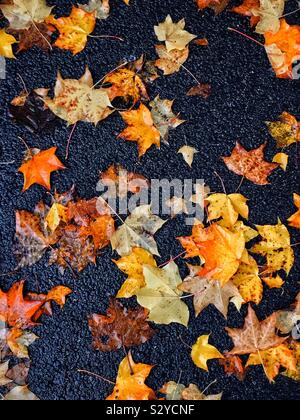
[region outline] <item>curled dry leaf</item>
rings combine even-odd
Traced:
[[[208,361],[216,359],[223,359],[224,357],[215,347],[209,344],[209,335],[204,335],[199,337],[196,343],[192,347],[192,351],[191,355],[192,359],[196,366],[208,372],[209,370],[207,363]]]
[[[279,153],[275,155],[272,161],[275,163],[279,164],[282,170],[284,171],[288,170],[287,169],[289,158],[289,156],[287,154],[283,153]]]
[[[56,171],[65,169],[65,167],[56,156],[57,147],[54,147],[44,151],[40,151],[39,149],[31,149],[28,157],[19,169],[19,171],[24,175],[24,181],[23,192],[29,189],[32,185],[37,184],[42,186],[49,190],[51,189],[51,180],[50,182],[51,173]]]
[[[119,367],[118,375],[115,387],[113,392],[110,396],[105,399],[110,400],[155,400],[156,398],[155,392],[145,384],[145,382],[154,366],[140,363],[135,363],[132,357],[131,352],[129,352],[127,357],[122,361]]]
[[[154,335],[154,331],[147,322],[147,319],[149,312],[143,308],[139,307],[132,309],[125,308],[120,302],[115,299],[111,299],[107,313],[107,316],[93,314],[89,319],[89,327],[93,337],[93,344],[96,349],[104,352],[111,351],[116,351],[124,346],[127,347],[137,346],[146,342]]]
[[[233,171],[235,173],[244,177],[250,181],[258,185],[265,185],[269,184],[268,177],[279,165],[275,163],[270,163],[265,161],[264,156],[264,151],[266,147],[266,144],[261,145],[260,147],[254,150],[248,151],[239,143],[237,143],[233,151],[231,156],[223,158],[224,161],[229,170]]]
[[[183,158],[187,164],[188,164],[191,168],[193,163],[195,154],[199,153],[198,150],[193,147],[186,145],[179,149],[177,153],[182,154]]]
[[[53,45],[59,48],[69,50],[75,55],[81,52],[85,48],[89,35],[94,31],[96,23],[96,13],[94,12],[89,13],[80,8],[73,6],[70,16],[66,17],[61,17],[57,19],[51,15],[46,19],[46,23],[53,26],[61,33]]]

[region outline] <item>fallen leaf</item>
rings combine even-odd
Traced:
[[[69,125],[75,124],[79,121],[89,122],[96,125],[102,120],[108,117],[113,112],[111,104],[106,90],[101,88],[97,89],[93,88],[94,84],[92,76],[88,68],[87,67],[84,74],[79,80],[73,79],[63,79],[59,73],[58,75],[55,88],[55,95],[54,99],[46,98],[45,102],[52,112],[60,118],[68,122]]]
[[[270,133],[276,141],[278,148],[282,148],[287,147],[295,143],[300,142],[300,124],[295,117],[285,111],[280,117],[280,122],[267,122],[268,129]]]
[[[289,156],[287,154],[283,153],[279,153],[274,156],[273,161],[274,163],[278,163],[282,169],[282,170],[286,171],[287,169],[289,158]]]
[[[182,155],[186,163],[187,163],[191,168],[193,163],[195,154],[199,153],[198,152],[198,150],[193,147],[187,145],[185,146],[184,146],[178,150],[178,153]]]
[[[195,312],[197,316],[210,305],[214,305],[218,311],[220,311],[227,320],[228,308],[230,303],[236,303],[237,309],[240,310],[243,300],[238,290],[231,281],[227,283],[222,288],[219,281],[213,281],[209,276],[205,277],[201,277],[197,276],[197,272],[201,271],[201,267],[197,267],[189,266],[190,274],[178,288],[182,291],[187,293],[193,296]],[[237,304],[238,301],[241,304]]]
[[[151,103],[150,101],[151,112],[154,124],[159,131],[162,139],[164,143],[168,144],[169,134],[170,130],[175,129],[186,121],[177,118],[179,117],[173,113],[172,108],[174,101],[170,100],[164,100],[160,99],[160,96],[157,96]]]
[[[217,15],[224,11],[228,4],[229,4],[229,0],[196,0],[196,3],[200,10],[204,10],[204,9],[208,8],[212,9],[215,13]]]
[[[215,347],[209,344],[209,335],[204,335],[199,337],[196,343],[192,347],[192,354],[191,352],[192,359],[196,366],[208,372],[209,370],[207,363],[209,360],[218,359],[223,359],[224,357]]]
[[[68,222],[68,218],[67,214],[68,210],[67,207],[55,202],[52,206],[47,215],[46,220],[47,225],[52,232],[55,232],[61,223],[66,223]]]
[[[212,88],[210,84],[204,83],[199,83],[199,84],[193,87],[187,92],[187,96],[201,96],[202,98],[207,99],[211,96],[212,90]]]
[[[0,364],[0,387],[5,386],[8,384],[12,382],[13,381],[6,376],[6,375],[9,369],[9,361],[5,362]]]
[[[248,310],[248,314],[245,320],[244,328],[240,329],[225,328],[234,344],[234,348],[228,353],[231,355],[242,355],[256,353],[271,349],[275,347],[279,346],[285,342],[287,338],[276,336],[276,329],[277,315],[274,313],[268,318],[261,322],[260,322],[251,306],[249,304]]]
[[[289,225],[295,228],[299,228],[300,230],[300,197],[298,194],[294,194],[294,201],[295,205],[298,209],[298,211],[288,219]]]
[[[132,252],[130,255],[123,257],[116,261],[114,261],[118,268],[128,276],[127,280],[123,284],[117,295],[117,298],[129,298],[137,294],[140,289],[146,286],[146,284],[143,272],[143,266],[146,265],[155,267],[157,266],[156,262],[151,253],[141,248],[133,248]]]
[[[208,217],[210,221],[221,219],[220,225],[230,228],[234,226],[238,220],[239,216],[243,217],[244,219],[248,220],[249,214],[249,209],[247,203],[248,199],[240,194],[232,194],[228,195],[224,194],[211,194],[206,200],[208,203]]]
[[[115,299],[111,299],[107,313],[107,316],[93,314],[89,319],[89,327],[93,337],[93,342],[94,348],[103,352],[111,351],[115,351],[125,346],[126,347],[138,346],[148,341],[154,335],[154,331],[146,321],[149,314],[148,311],[140,307],[133,309],[126,309],[120,302]]]
[[[253,8],[252,12],[254,16],[259,18],[259,21],[256,27],[256,32],[260,34],[264,34],[267,32],[271,32],[275,35],[280,29],[280,20],[284,14],[285,4],[286,0],[260,0],[259,8]]]
[[[156,35],[159,41],[164,41],[168,52],[175,50],[185,50],[186,46],[194,39],[198,37],[192,34],[191,34],[185,30],[185,19],[180,20],[178,23],[174,23],[170,15],[168,15],[165,21],[154,27]]]
[[[260,6],[260,0],[244,0],[242,4],[239,6],[234,7],[231,11],[239,14],[243,16],[247,16],[252,18],[251,21],[251,26],[253,26],[257,24],[259,20],[258,16],[253,19],[254,16],[253,13],[254,10],[258,10]]]
[[[233,151],[231,156],[223,158],[224,161],[228,169],[239,175],[243,176],[250,181],[258,185],[269,185],[268,176],[279,166],[278,164],[266,162],[264,159],[264,151],[266,147],[266,144],[261,145],[258,149],[252,150],[248,152],[241,144],[237,143]]]
[[[168,52],[166,47],[163,45],[156,45],[156,51],[159,58],[155,61],[155,65],[161,70],[163,71],[164,75],[171,75],[177,72],[179,72],[182,66],[187,60],[189,56],[189,48],[187,47],[183,50],[176,49]]]
[[[79,4],[79,7],[85,11],[89,13],[96,12],[96,18],[102,20],[102,19],[106,19],[109,17],[110,11],[110,7],[109,0],[89,0],[89,4]]]
[[[263,239],[260,243],[253,246],[251,252],[264,256],[267,260],[267,266],[264,274],[273,273],[283,270],[288,274],[291,270],[295,261],[294,252],[291,246],[290,235],[288,229],[279,221],[277,225],[255,226]]]
[[[280,29],[277,33],[267,32],[264,34],[265,38],[265,45],[266,51],[274,71],[278,78],[293,79],[293,63],[300,57],[300,26],[290,26],[285,19],[280,19]]]
[[[167,222],[152,214],[151,210],[151,206],[143,205],[144,206],[137,207],[118,230],[114,234],[111,239],[111,244],[114,251],[115,249],[120,256],[126,256],[131,254],[133,248],[138,247],[142,248],[154,255],[160,256],[153,235]]]
[[[240,293],[246,303],[250,302],[254,302],[255,304],[259,305],[263,297],[263,284],[261,279],[259,275],[259,269],[257,263],[253,257],[249,257],[249,263],[241,263],[238,270],[232,279],[233,284],[236,286]]]
[[[5,29],[1,29],[0,32],[0,56],[8,58],[15,58],[12,47],[13,44],[17,43],[17,41],[15,37],[7,33],[6,33]]]
[[[12,389],[9,393],[4,396],[4,400],[11,401],[36,401],[40,399],[30,391],[27,385],[23,386],[17,386]]]
[[[83,51],[86,45],[89,35],[94,31],[96,23],[96,13],[94,12],[89,13],[80,8],[73,6],[70,16],[66,17],[61,17],[57,19],[52,15],[47,18],[45,22],[49,25],[53,26],[61,33],[53,45],[59,48],[69,50],[75,55]]]
[[[112,237],[115,232],[115,222],[111,215],[102,215],[92,221],[88,227],[83,227],[80,232],[80,235],[84,238],[91,236],[93,239],[95,250],[99,250],[109,245],[110,241]]]
[[[54,147],[44,151],[40,151],[39,149],[31,149],[28,158],[21,166],[18,171],[24,175],[24,183],[23,192],[29,189],[32,185],[36,184],[40,185],[49,190],[51,189],[50,177],[52,172],[65,169],[65,167],[56,156],[57,147]]]
[[[166,400],[169,401],[177,401],[182,400],[182,393],[185,388],[186,388],[185,385],[180,384],[173,381],[164,384],[164,386],[160,389],[160,393],[165,394],[166,396]]]
[[[128,126],[127,128],[120,133],[118,137],[129,141],[138,142],[139,157],[143,156],[153,144],[160,149],[160,134],[159,130],[155,127],[152,115],[148,108],[141,103],[138,110],[125,111],[120,113],[123,119]]]
[[[284,372],[284,376],[285,376],[295,381],[300,381],[300,343],[295,341],[294,341],[290,344],[290,348],[293,352],[293,355],[296,361],[296,370],[292,369],[288,369]]]
[[[44,23],[33,23],[28,29],[16,30],[10,30],[11,35],[15,36],[18,40],[18,52],[25,51],[35,46],[45,51],[49,51],[51,48],[51,38],[55,29]]]
[[[146,385],[145,386],[145,381],[148,377],[150,373],[153,368],[153,366],[140,363],[136,364],[132,357],[131,352],[129,352],[127,357],[122,361],[119,367],[118,375],[115,387],[113,393],[105,400],[155,400],[156,396],[153,390]]]
[[[0,5],[0,8],[6,19],[9,21],[11,29],[18,30],[29,29],[33,22],[36,23],[40,23],[44,22],[46,18],[50,15],[53,7],[48,7],[46,1],[47,0],[12,0],[11,4]]]
[[[224,370],[227,375],[230,376],[234,375],[238,380],[243,381],[244,381],[246,374],[246,372],[242,361],[240,357],[238,356],[234,356],[226,354],[225,353],[225,358],[220,360],[220,365],[224,367]]]
[[[206,396],[204,393],[199,390],[198,386],[194,385],[195,384],[190,384],[187,388],[183,390],[182,395],[182,399],[185,400],[194,401],[198,400],[207,401],[218,401],[222,399],[222,393],[215,395],[210,395]]]
[[[299,293],[296,298],[295,304],[292,306],[290,310],[286,310],[278,311],[277,314],[277,323],[276,325],[279,330],[282,334],[290,334],[297,325],[300,320],[300,293]]]
[[[167,325],[174,322],[187,326],[189,319],[189,311],[187,305],[181,300],[182,292],[178,291],[178,287],[182,282],[177,265],[173,261],[163,268],[159,268],[147,265],[143,265],[143,270],[146,286],[137,292],[137,299],[139,304],[150,311],[149,316],[149,320],[158,324],[163,324]]]

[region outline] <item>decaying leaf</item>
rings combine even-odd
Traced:
[[[168,52],[175,50],[186,50],[187,45],[194,39],[198,37],[192,34],[191,34],[184,29],[186,24],[184,19],[183,19],[177,23],[174,23],[170,15],[168,15],[165,21],[154,28],[155,29],[155,33],[159,41],[164,41]]]
[[[143,156],[152,145],[154,145],[160,149],[160,134],[159,130],[155,127],[152,114],[149,110],[145,105],[141,104],[138,110],[126,111],[121,113],[123,120],[127,123],[128,127],[119,134],[119,138],[122,138],[126,140],[136,142],[138,143],[139,157]]]
[[[89,13],[80,8],[73,6],[70,16],[66,17],[61,17],[57,19],[51,15],[46,19],[46,23],[53,26],[61,33],[53,45],[59,48],[69,50],[75,55],[81,52],[85,48],[89,35],[93,32],[96,24],[96,13],[94,12]]]
[[[39,149],[31,149],[28,157],[19,169],[19,171],[24,175],[24,181],[23,192],[29,189],[32,185],[37,184],[42,186],[49,190],[51,189],[51,180],[50,182],[51,173],[56,171],[65,169],[65,167],[56,156],[57,147],[54,147],[44,151],[40,151]]]
[[[10,29],[18,30],[29,29],[33,22],[36,23],[42,23],[50,14],[53,8],[47,6],[46,0],[12,0],[10,4],[6,4],[0,5],[0,9],[10,24]]]
[[[167,325],[173,322],[177,322],[187,327],[189,319],[189,311],[187,306],[180,298],[183,293],[179,291],[178,287],[182,282],[177,265],[173,262],[171,262],[162,269],[147,265],[143,265],[143,270],[146,286],[137,292],[137,299],[139,304],[149,310],[149,320],[158,324],[165,324]]]
[[[156,243],[153,236],[166,222],[158,217],[152,214],[151,210],[151,206],[143,205],[144,206],[137,207],[118,230],[114,234],[111,239],[112,248],[117,251],[120,256],[126,256],[131,254],[133,248],[138,247],[145,249],[154,255],[159,255]]]
[[[191,168],[193,163],[195,154],[199,153],[198,152],[198,150],[193,147],[187,145],[185,146],[184,146],[178,150],[178,153],[182,155],[186,163],[187,163]]]
[[[93,337],[93,344],[95,349],[106,352],[118,350],[124,346],[127,347],[137,346],[146,342],[154,335],[154,331],[146,320],[150,312],[138,306],[136,309],[126,309],[120,302],[115,299],[111,299],[107,313],[107,316],[93,314],[89,319],[89,327]]]
[[[200,96],[205,99],[208,99],[211,95],[212,91],[212,87],[210,84],[206,83],[199,83],[199,84],[193,87],[187,92],[187,96]]]
[[[270,133],[276,141],[278,148],[282,148],[287,147],[295,143],[300,142],[300,124],[294,116],[286,112],[284,112],[280,117],[280,121],[276,122],[266,122]]]
[[[106,90],[101,88],[97,89],[93,88],[94,84],[92,76],[88,68],[87,67],[84,74],[79,80],[73,79],[63,79],[59,73],[58,75],[55,87],[55,95],[54,99],[47,97],[45,102],[52,112],[60,118],[68,122],[69,125],[75,124],[79,121],[89,122],[96,125],[102,120],[108,117],[113,112],[111,104]]]
[[[293,355],[296,361],[296,370],[292,369],[288,369],[284,372],[284,376],[285,376],[295,381],[300,381],[300,343],[293,340],[289,347],[293,351]]]
[[[243,299],[235,285],[231,282],[226,283],[224,287],[221,287],[220,281],[214,281],[208,277],[200,277],[196,275],[203,268],[199,267],[189,266],[190,274],[178,288],[182,291],[187,293],[193,295],[195,312],[197,317],[205,308],[207,308],[210,304],[215,306],[223,315],[227,319],[228,309],[230,302],[234,303],[239,311],[243,302]]]
[[[7,33],[6,33],[5,29],[1,29],[0,32],[0,56],[8,58],[15,58],[12,47],[17,41],[15,37]]]
[[[197,342],[192,346],[192,354],[191,352],[192,359],[196,366],[208,372],[209,370],[207,363],[209,360],[218,359],[223,359],[224,357],[215,347],[209,344],[209,335],[205,335],[198,338]]]
[[[231,156],[223,158],[224,161],[229,170],[233,171],[233,172],[246,178],[252,182],[258,185],[265,185],[269,184],[268,177],[279,165],[275,163],[270,163],[265,161],[264,156],[264,151],[266,147],[266,144],[261,145],[259,148],[249,151],[248,151],[239,143],[237,143],[233,151]]]
[[[168,52],[166,47],[163,45],[156,45],[156,51],[159,57],[155,62],[155,65],[161,70],[162,70],[165,76],[175,74],[173,73],[179,72],[183,64],[187,61],[189,54],[189,49],[187,46],[185,49],[181,50],[176,49]]]
[[[187,388],[183,390],[182,395],[182,399],[185,400],[194,401],[198,400],[207,401],[218,401],[222,399],[222,393],[213,395],[206,395],[202,392],[200,390],[197,385],[191,384]]]
[[[116,261],[114,261],[115,263],[121,271],[122,271],[129,276],[122,286],[117,295],[117,298],[129,298],[137,294],[140,289],[146,286],[146,284],[143,272],[143,266],[146,265],[156,267],[157,265],[153,255],[149,252],[141,248],[133,248],[132,252],[130,255],[123,257]]]
[[[288,219],[289,225],[295,228],[296,228],[300,229],[300,197],[298,194],[294,194],[294,201],[295,205],[298,209],[298,211]]]
[[[225,359],[220,359],[220,365],[224,367],[224,369],[225,373],[229,376],[233,375],[237,377],[240,381],[244,380],[246,375],[246,371],[242,361],[240,357],[235,355],[234,356],[226,354],[225,353],[224,358]]]
[[[109,400],[155,400],[156,398],[154,391],[145,384],[145,380],[147,379],[153,368],[153,366],[140,363],[136,364],[132,357],[131,352],[129,352],[127,357],[122,361],[119,367],[118,375],[115,387],[113,393],[106,399]]]

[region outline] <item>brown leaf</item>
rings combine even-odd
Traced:
[[[211,84],[201,83],[196,86],[191,88],[187,93],[187,96],[200,96],[204,98],[204,99],[208,99],[209,96],[211,96],[212,90]]]
[[[150,312],[138,306],[136,309],[126,309],[120,302],[115,299],[111,299],[108,311],[107,312],[107,316],[94,314],[89,320],[89,326],[93,336],[95,348],[101,351],[110,351],[117,350],[123,346],[128,347],[136,346],[144,343],[150,339],[153,336],[154,332],[146,320]]]
[[[35,46],[36,46],[44,51],[48,51],[51,47],[51,40],[52,34],[56,31],[52,27],[44,23],[33,23],[29,29],[13,30],[9,30],[9,33],[13,35],[17,38],[19,42],[18,47],[18,52],[25,51]]]
[[[225,354],[225,359],[220,359],[219,362],[224,368],[225,373],[230,376],[233,375],[237,377],[241,382],[245,379],[246,371],[243,364],[241,359],[239,356],[235,356],[227,354]]]

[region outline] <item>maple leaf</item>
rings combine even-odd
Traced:
[[[280,117],[280,122],[267,122],[268,129],[270,133],[276,141],[278,148],[282,148],[287,147],[295,143],[300,142],[300,124],[294,116],[284,111]]]
[[[298,194],[294,194],[294,201],[295,205],[298,209],[298,211],[288,219],[289,225],[295,228],[296,228],[300,229],[300,197]]]
[[[15,58],[12,47],[13,44],[17,43],[17,41],[14,36],[10,35],[11,34],[6,33],[5,29],[1,29],[0,32],[0,56],[8,58]]]
[[[223,158],[224,161],[228,169],[239,175],[243,176],[250,181],[258,185],[269,185],[268,177],[279,165],[275,163],[269,163],[264,160],[264,151],[266,147],[266,143],[262,145],[258,148],[254,150],[248,151],[239,143],[237,143],[233,151],[231,156]]]
[[[155,62],[156,67],[157,67],[164,72],[164,75],[171,75],[177,72],[179,72],[182,66],[187,60],[189,56],[189,49],[187,46],[185,49],[181,50],[176,49],[168,52],[166,47],[163,45],[158,45],[155,47],[157,53],[159,57]]]
[[[129,64],[127,68],[126,67],[118,69],[110,73],[104,80],[104,84],[108,83],[112,85],[108,90],[109,97],[111,101],[118,97],[122,97],[128,103],[131,99],[134,105],[140,100],[149,100],[147,89],[142,78],[138,73],[143,68],[144,62],[143,55],[141,59]]]
[[[197,339],[197,341],[192,347],[192,351],[191,355],[192,359],[196,366],[208,372],[209,370],[207,363],[209,360],[218,359],[223,359],[224,357],[215,347],[209,344],[209,339],[210,335],[203,335]]]
[[[300,54],[300,26],[290,26],[285,19],[280,19],[280,29],[277,33],[267,32],[264,34],[265,38],[265,48],[274,71],[278,78],[286,78],[293,79],[293,64],[298,58]]]
[[[11,4],[0,5],[0,9],[10,24],[10,29],[18,30],[29,29],[33,23],[42,23],[50,14],[53,7],[48,7],[45,0],[12,0]]]
[[[246,368],[250,366],[263,365],[265,373],[268,378],[270,382],[274,382],[274,378],[279,374],[281,366],[284,367],[290,371],[295,372],[296,370],[296,361],[294,357],[293,352],[287,345],[283,344],[282,345],[266,350],[260,352],[255,354],[251,354],[249,358],[247,363]]]
[[[23,91],[18,97],[14,98],[9,107],[9,116],[16,122],[25,126],[29,130],[34,133],[44,132],[48,129],[53,128],[56,117],[52,111],[47,106],[44,101],[44,97],[47,96],[47,90],[39,89],[28,93]]]
[[[118,197],[123,198],[127,197],[129,192],[135,194],[139,193],[143,189],[149,189],[149,183],[146,178],[141,175],[136,174],[132,172],[129,172],[120,165],[111,165],[107,170],[101,173],[101,185],[108,188],[108,192],[104,195],[107,197]]]
[[[57,19],[51,15],[46,19],[46,23],[55,26],[60,33],[60,34],[54,45],[59,48],[69,50],[75,55],[81,52],[85,48],[89,35],[94,31],[96,24],[96,13],[94,12],[89,13],[82,9],[77,7],[73,6],[70,16],[66,17],[61,17]]]
[[[232,194],[228,195],[224,194],[211,194],[206,200],[208,203],[208,216],[209,220],[223,219],[218,223],[223,226],[230,228],[235,225],[238,220],[240,214],[244,219],[248,219],[249,215],[249,209],[247,203],[248,199],[246,199],[243,195],[239,194]]]
[[[84,74],[79,80],[73,79],[63,79],[59,73],[58,76],[55,88],[55,95],[54,99],[46,98],[45,102],[54,114],[60,118],[68,122],[69,125],[75,124],[79,121],[83,121],[92,123],[96,125],[102,120],[108,117],[113,112],[111,104],[106,90],[101,88],[97,90],[93,88],[94,84],[92,76],[88,68],[87,67]]]
[[[244,328],[240,329],[225,328],[234,343],[234,348],[228,353],[231,355],[243,355],[261,352],[279,346],[285,342],[287,338],[277,336],[275,332],[276,330],[277,315],[274,313],[268,318],[261,322],[260,322],[251,306],[249,304],[248,310],[248,314],[245,320]]]
[[[212,87],[210,84],[204,83],[199,83],[199,84],[193,87],[187,92],[187,96],[200,96],[205,99],[208,99],[211,95],[212,91]]]
[[[227,320],[228,308],[230,302],[234,303],[238,310],[240,310],[243,300],[238,290],[231,281],[227,283],[222,288],[219,281],[213,281],[208,277],[201,277],[197,276],[197,272],[201,271],[201,267],[189,266],[190,274],[178,288],[182,291],[187,293],[193,295],[195,312],[197,316],[211,304],[215,306],[223,315]]]
[[[138,110],[136,110],[121,112],[120,113],[123,119],[128,125],[128,127],[120,133],[118,137],[130,141],[138,142],[139,157],[143,156],[152,145],[156,145],[156,147],[160,148],[160,134],[159,130],[155,127],[152,115],[148,108],[145,105],[141,104]]]
[[[228,229],[222,227],[217,224],[213,224],[208,228],[205,229],[201,224],[195,224],[193,228],[192,236],[178,238],[187,253],[187,258],[193,258],[198,256],[206,262],[203,268],[198,274],[200,276],[205,276],[208,272],[213,272],[212,277],[215,280],[219,280],[223,286],[234,276],[237,271],[242,260],[245,248],[245,240],[244,235],[240,232],[232,232]]]
[[[280,29],[280,19],[284,14],[285,4],[285,0],[260,0],[260,4],[257,10],[256,7],[252,12],[254,16],[259,18],[259,21],[256,27],[256,32],[260,34],[264,34],[267,32],[271,32],[275,35]]]
[[[262,299],[263,295],[263,284],[261,279],[259,275],[259,269],[257,263],[254,258],[249,256],[249,263],[241,263],[238,270],[232,279],[233,284],[236,286],[243,299],[246,303],[250,302],[254,302],[255,304],[259,305]]]
[[[175,101],[169,100],[162,100],[159,95],[151,102],[150,101],[151,112],[154,123],[156,127],[159,131],[162,139],[163,139],[164,143],[168,144],[169,135],[169,131],[176,128],[185,122],[184,120],[180,120],[177,115],[173,114],[172,107]]]
[[[193,163],[195,154],[199,153],[198,152],[198,150],[193,147],[187,145],[185,146],[184,146],[178,150],[178,153],[182,155],[186,163],[187,163],[191,168]]]
[[[253,17],[253,10],[258,10],[260,6],[260,0],[244,0],[242,4],[239,6],[234,7],[231,11],[239,14],[243,16]],[[255,18],[256,21],[259,19]]]
[[[147,265],[143,265],[143,270],[146,286],[137,292],[137,299],[139,304],[149,310],[149,320],[159,324],[165,324],[167,325],[174,322],[187,326],[189,319],[189,311],[187,306],[180,298],[183,293],[177,288],[182,282],[177,265],[173,262],[171,262],[162,269]]]
[[[255,226],[263,239],[260,243],[253,246],[251,252],[264,256],[267,260],[267,273],[273,273],[284,269],[288,275],[293,266],[295,259],[293,250],[291,246],[290,235],[287,228],[279,221],[277,225]]]
[[[198,37],[185,30],[185,19],[180,20],[178,23],[174,23],[170,15],[168,15],[165,21],[154,27],[156,35],[159,41],[165,41],[166,47],[168,52],[175,50],[184,50],[191,41]]]
[[[202,392],[199,390],[198,386],[194,385],[195,384],[190,384],[187,388],[182,391],[182,399],[192,401],[192,400],[213,401],[218,401],[222,399],[222,393],[213,395],[209,395],[207,396]]]
[[[89,227],[82,227],[80,234],[86,238],[90,236],[93,238],[94,245],[96,250],[101,249],[109,245],[111,238],[115,231],[115,223],[113,218],[109,215],[104,215],[99,217],[90,223]]]
[[[288,369],[282,374],[285,376],[295,381],[300,381],[300,343],[295,341],[292,341],[289,347],[293,351],[293,355],[296,361],[296,370],[292,369]]]
[[[196,3],[200,10],[204,10],[204,9],[208,8],[212,9],[215,13],[215,14],[219,14],[224,11],[228,4],[229,4],[229,0],[196,0]]]
[[[128,277],[117,294],[117,298],[129,298],[135,295],[142,288],[146,286],[146,284],[143,272],[143,266],[146,265],[155,267],[157,266],[156,262],[151,253],[141,248],[133,248],[132,252],[130,255],[123,257],[116,261],[114,259],[114,262],[121,271],[125,273]]]
[[[79,4],[79,7],[87,12],[91,13],[92,12],[96,12],[96,17],[99,19],[106,19],[109,17],[110,11],[110,5],[109,0],[90,0],[88,4]]]
[[[38,23],[36,24],[32,24],[28,29],[14,30],[10,30],[11,34],[17,37],[18,41],[18,52],[25,51],[35,46],[38,47],[44,51],[48,51],[51,47],[51,39],[54,29],[48,25],[44,23]]]
[[[224,367],[224,372],[229,376],[235,375],[238,379],[238,380],[242,381],[245,379],[246,373],[243,363],[240,357],[238,356],[234,356],[226,354],[225,354],[223,359],[220,360],[220,365]]]
[[[32,185],[37,184],[42,186],[49,190],[51,189],[50,178],[51,173],[55,171],[65,169],[65,167],[56,156],[57,147],[54,147],[44,151],[40,151],[39,149],[31,149],[29,157],[21,166],[19,170],[24,176],[24,183],[23,192],[29,189]]]
[[[133,248],[138,247],[145,249],[154,255],[159,255],[156,243],[153,236],[166,222],[157,216],[153,215],[151,211],[151,206],[143,205],[144,206],[137,207],[118,230],[114,234],[111,239],[111,243],[113,250],[116,250],[120,256],[126,256],[131,254]]]
[[[113,393],[105,399],[108,400],[155,400],[156,396],[153,390],[146,385],[145,382],[152,370],[154,366],[144,364],[140,363],[135,363],[132,356],[130,351],[127,356],[124,358],[119,367],[118,375]]]
[[[276,325],[282,334],[288,334],[292,332],[292,331],[297,325],[300,320],[300,293],[299,293],[296,298],[296,302],[295,303],[290,310],[286,310],[280,311],[277,312],[277,323]]]
[[[146,321],[148,316],[149,312],[143,308],[139,307],[132,309],[127,309],[119,302],[115,299],[110,299],[109,307],[107,312],[107,316],[93,314],[89,319],[89,327],[93,337],[93,344],[96,349],[105,352],[118,350],[124,346],[127,347],[137,346],[146,342],[154,335],[154,331]]]

